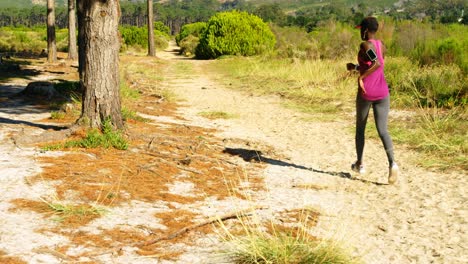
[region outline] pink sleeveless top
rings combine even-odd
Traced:
[[[389,95],[388,85],[385,79],[384,72],[384,59],[382,53],[382,45],[380,41],[373,39],[369,40],[374,46],[376,50],[377,56],[380,63],[380,67],[374,72],[370,75],[363,79],[364,85],[367,94],[362,94],[362,97],[366,100],[371,101],[375,101],[383,99]],[[357,58],[361,69],[366,69],[366,70],[370,67],[371,63],[369,60],[364,61],[364,60]]]

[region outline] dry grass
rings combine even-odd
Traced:
[[[297,209],[281,212],[271,220],[264,220],[259,216],[254,216],[250,218],[243,218],[239,224],[235,226],[228,226],[221,222],[219,232],[230,247],[225,253],[233,263],[246,264],[274,263],[283,264],[319,263],[342,264],[361,263],[359,259],[351,256],[349,250],[344,248],[337,242],[325,240],[321,240],[313,236],[310,231],[314,228],[320,215],[317,211],[306,209]]]
[[[19,258],[12,256],[7,255],[5,252],[0,250],[0,263],[5,264],[26,264],[28,263],[24,261]]]
[[[207,111],[205,112],[200,112],[199,115],[209,119],[229,119],[237,117],[233,114],[221,111]]]

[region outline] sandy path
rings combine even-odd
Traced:
[[[364,256],[366,263],[464,263],[468,260],[467,213],[466,171],[443,174],[416,167],[411,161],[416,154],[396,145],[396,156],[402,172],[398,186],[378,185],[371,182],[385,183],[388,171],[384,152],[380,142],[367,140],[365,154],[368,173],[361,181],[340,177],[350,175],[350,165],[354,160],[353,125],[352,120],[337,122],[314,122],[304,114],[283,108],[279,99],[272,97],[253,97],[241,92],[225,89],[203,70],[203,66],[210,61],[181,60],[172,51],[174,46],[157,56],[171,61],[165,80],[166,87],[174,91],[186,100],[186,107],[179,110],[196,124],[218,128],[224,138],[239,138],[268,144],[288,158],[270,161],[264,174],[270,193],[257,201],[261,204],[274,205],[277,209],[309,206],[318,207],[325,211],[316,233],[345,241],[356,248],[357,253]],[[205,111],[222,111],[239,116],[234,119],[212,121],[199,117],[198,113]],[[301,183],[321,185],[325,190],[306,190],[291,187]],[[177,74],[175,68],[182,64],[192,65],[193,70],[191,75]]]

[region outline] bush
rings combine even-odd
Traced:
[[[466,104],[468,92],[467,94],[468,87],[466,83],[460,70],[456,65],[432,67],[426,67],[419,71],[415,72],[415,76],[413,76],[413,81],[417,94],[419,100],[423,106],[435,107],[433,106],[442,107],[452,107]]]
[[[280,58],[288,58],[311,59],[317,59],[320,57],[320,53],[317,40],[313,39],[311,35],[304,30],[298,27],[281,27],[272,25],[272,29],[276,37],[277,41],[276,46],[277,56]]]
[[[80,140],[75,140],[66,142],[63,147],[66,148],[71,148],[75,147],[80,148],[113,148],[121,150],[125,150],[128,149],[128,143],[125,139],[120,131],[114,130],[111,123],[108,120],[103,123],[103,128],[102,132],[95,129],[91,130],[87,133],[86,137]]]
[[[436,64],[456,64],[466,74],[468,71],[468,59],[467,54],[464,48],[468,45],[468,27],[456,24],[446,25],[419,22],[417,21],[402,21],[392,24],[394,30],[392,38],[384,39],[387,47],[387,54],[391,56],[406,56],[417,62],[421,66]]]
[[[195,23],[187,24],[182,27],[180,32],[175,38],[176,42],[180,47],[180,42],[187,37],[191,35],[195,37],[200,38],[201,35],[205,30],[207,26],[207,23],[203,22],[197,22]]]
[[[164,23],[160,21],[156,21],[158,22],[154,22],[154,30],[157,31],[158,31],[164,34],[165,35],[169,36],[170,34],[170,28],[168,26],[164,25]]]
[[[123,50],[125,47],[132,46],[147,48],[148,44],[148,34],[147,27],[123,26],[119,28],[123,41]],[[162,32],[155,30],[154,33],[155,40],[155,44],[156,48],[164,48],[168,46],[169,36]]]
[[[122,26],[124,27],[120,27],[120,31],[123,41],[124,44],[129,46],[138,45],[145,46],[146,48],[148,40],[147,29],[143,27],[127,26]]]
[[[325,59],[334,59],[352,56],[356,56],[359,47],[360,39],[359,33],[355,29],[348,25],[340,22],[337,22],[333,20],[328,21],[320,22],[317,27],[310,33],[319,43],[320,58]]]
[[[249,56],[262,54],[273,50],[276,41],[274,36],[267,24],[258,17],[245,12],[233,11],[219,13],[214,16],[208,21],[207,28],[203,33],[200,39],[200,42],[196,49],[195,53],[197,58],[205,59],[216,58],[223,55],[238,55]]]
[[[466,50],[463,48],[468,46],[468,39],[461,40],[459,39],[451,37],[437,41],[436,46],[436,56],[440,59],[442,63],[447,64],[457,64],[461,68],[463,72],[468,73],[468,56]]]
[[[30,28],[24,27],[2,27],[0,30],[0,52],[25,52],[40,53],[42,50],[47,48],[47,44],[46,27],[34,27]],[[63,51],[67,49],[68,42],[67,31],[66,29],[59,29],[56,31],[57,51]]]
[[[414,106],[415,103],[420,106],[452,108],[453,107],[466,105],[468,93],[467,77],[463,73],[457,65],[439,65],[427,66],[420,68],[408,59],[403,57],[388,59],[386,63],[386,77],[393,94],[397,94],[396,98],[403,106]]]
[[[199,43],[199,38],[195,36],[191,35],[189,35],[182,40],[179,45],[181,49],[180,48],[180,53],[188,56],[194,54],[195,52],[195,50]]]

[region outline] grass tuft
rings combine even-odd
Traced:
[[[137,114],[137,112],[126,107],[122,107],[121,111],[122,113],[122,118],[125,120],[133,120],[143,122],[148,122],[148,119],[145,118]]]
[[[346,264],[361,263],[360,261],[352,257],[334,242],[328,241],[310,241],[299,239],[287,234],[278,234],[275,236],[270,236],[256,235],[239,239],[237,243],[235,251],[231,253],[231,258],[235,263],[250,264],[270,263],[281,264],[312,264],[316,263],[339,264]]]
[[[341,264],[357,264],[362,262],[359,258],[352,256],[350,252],[336,241],[318,239],[310,234],[318,219],[318,213],[307,209],[295,210],[289,212],[297,215],[292,217],[296,220],[281,221],[281,224],[261,222],[255,215],[250,218],[239,218],[241,230],[234,228],[228,229],[221,221],[221,237],[226,241],[229,247],[224,253],[233,263],[240,264],[263,264],[267,263],[276,264],[312,264],[316,263]],[[289,220],[292,215],[287,213]]]
[[[65,118],[65,113],[63,112],[57,111],[53,111],[52,110],[50,119],[56,120],[60,120]]]
[[[110,121],[106,121],[103,125],[103,130],[102,132],[96,129],[89,130],[85,137],[79,140],[74,140],[68,141],[63,144],[58,144],[48,145],[42,148],[44,150],[57,150],[65,148],[113,148],[121,150],[125,150],[128,149],[128,143],[125,139],[120,131],[114,129]]]
[[[222,111],[209,111],[205,112],[200,112],[199,115],[209,119],[228,119],[235,118],[236,116],[232,114],[227,113]]]
[[[53,214],[57,216],[56,221],[62,222],[66,220],[70,220],[72,218],[83,219],[87,219],[101,216],[106,213],[106,209],[86,204],[81,204],[77,205],[64,203],[57,200],[52,201],[48,201],[42,198],[40,199],[46,204],[49,210],[51,210]]]

